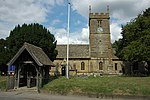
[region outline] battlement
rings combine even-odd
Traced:
[[[102,19],[109,19],[110,17],[109,18],[109,13],[89,13],[89,18],[93,18],[96,19],[94,18],[99,19],[99,18]]]

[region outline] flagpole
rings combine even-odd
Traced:
[[[68,80],[69,76],[69,39],[70,25],[70,1],[68,0],[68,26],[67,39],[67,60],[66,73],[66,77]]]

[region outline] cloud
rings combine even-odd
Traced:
[[[41,24],[50,23],[51,27],[47,27],[53,35],[54,34],[59,44],[66,43],[67,43],[67,35],[66,37],[67,31],[67,27],[65,18],[67,17],[67,11],[66,4],[67,0],[12,0],[0,0],[0,38],[5,38],[9,35],[9,31],[13,29],[17,24],[30,23],[36,22]],[[73,19],[76,20],[72,23],[75,24],[73,27],[75,31],[70,33],[70,43],[76,43],[74,44],[81,43],[89,43],[89,30],[88,25],[86,26],[88,23],[89,5],[93,6],[92,7],[92,12],[106,12],[108,4],[110,7],[110,18],[111,16],[110,23],[111,21],[110,26],[112,41],[113,42],[122,36],[120,35],[121,29],[121,24],[126,24],[126,22],[128,22],[133,18],[134,18],[145,9],[149,7],[150,3],[149,0],[70,0],[72,1],[71,12],[72,16],[71,20],[74,17],[77,17]],[[59,11],[58,6],[62,6],[66,9],[60,9],[60,14]],[[56,13],[55,10],[56,10],[58,14],[59,15],[55,17]],[[76,16],[73,16],[73,14],[76,14]],[[64,26],[61,29],[60,26]],[[49,20],[52,19],[54,20]],[[86,19],[87,21],[84,20]]]
[[[87,44],[89,40],[88,36],[89,38],[89,28],[82,28],[81,32],[79,33],[73,32],[75,33],[69,33],[69,43],[72,44]],[[48,27],[49,31],[53,34],[54,34],[55,37],[57,41],[57,44],[67,44],[67,30],[64,28],[57,28],[59,29],[52,27]]]
[[[78,32],[70,33],[70,38],[69,36],[70,40],[70,44],[88,44],[89,42],[89,28],[87,27],[85,27],[80,30],[82,31],[80,31],[77,33]]]
[[[117,25],[119,24],[116,23],[112,23],[110,26],[110,31],[112,32],[111,35],[111,41],[112,43],[116,41],[114,40],[117,40],[122,37],[120,33],[121,33],[121,27]],[[112,33],[113,33],[113,34],[112,35]]]
[[[54,34],[56,41],[57,39],[57,44],[66,44],[67,42],[67,30],[63,28],[56,29],[56,28],[49,26],[48,28],[51,33]]]
[[[0,0],[1,4],[0,2],[0,36],[1,38],[5,38],[9,35],[9,31],[12,30],[13,27],[18,24],[29,23],[43,23],[47,21],[48,19],[47,20],[48,13],[52,13],[53,11],[51,10],[53,6],[58,5],[62,5],[64,2],[64,0],[12,0]],[[56,20],[55,21],[56,23]],[[58,20],[57,21],[58,23]]]
[[[7,33],[10,28],[13,28],[11,27],[5,27],[10,25],[7,24],[3,25],[5,24],[0,24],[0,38],[3,38],[8,37],[8,34],[4,34],[2,33]]]
[[[72,5],[73,12],[74,11],[75,11],[79,14],[88,19],[89,10],[89,6],[90,4],[92,8],[92,12],[106,12],[107,8],[106,8],[108,4],[110,7],[110,16],[112,19],[116,19],[116,23],[111,22],[111,29],[112,39],[112,43],[115,39],[116,41],[120,36],[120,31],[121,33],[120,28],[121,30],[120,25],[121,24],[125,24],[130,21],[130,20],[134,18],[144,10],[149,7],[150,3],[148,0],[72,0],[73,7]]]
[[[81,35],[80,33],[81,37],[82,43],[87,44],[85,43],[89,43],[89,27],[85,28],[82,28]]]
[[[116,18],[117,17],[118,19],[123,18],[135,17],[138,14],[145,9],[149,7],[150,3],[149,1],[145,0],[81,0],[83,1],[79,0],[72,0],[73,5],[72,8],[75,12],[76,11],[81,15],[85,17],[88,17],[89,8],[89,4],[90,6],[91,4],[92,12],[100,12],[108,10],[106,9],[107,5],[111,6],[110,7],[110,10],[111,16]]]
[[[34,0],[29,1],[31,0],[22,0],[24,1],[17,0],[13,0],[13,2],[9,0],[3,0],[1,3],[0,8],[1,10],[0,11],[1,15],[0,20],[3,21],[12,23],[16,24],[17,23],[21,23],[28,22],[26,23],[33,21],[42,22],[46,21],[46,14],[48,10],[44,8],[42,8],[42,5],[37,4],[39,3],[30,2]]]

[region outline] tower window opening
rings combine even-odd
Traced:
[[[102,27],[101,26],[102,21],[100,19],[98,22],[98,27]]]

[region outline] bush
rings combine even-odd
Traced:
[[[2,91],[6,90],[6,76],[0,76],[0,91]]]

